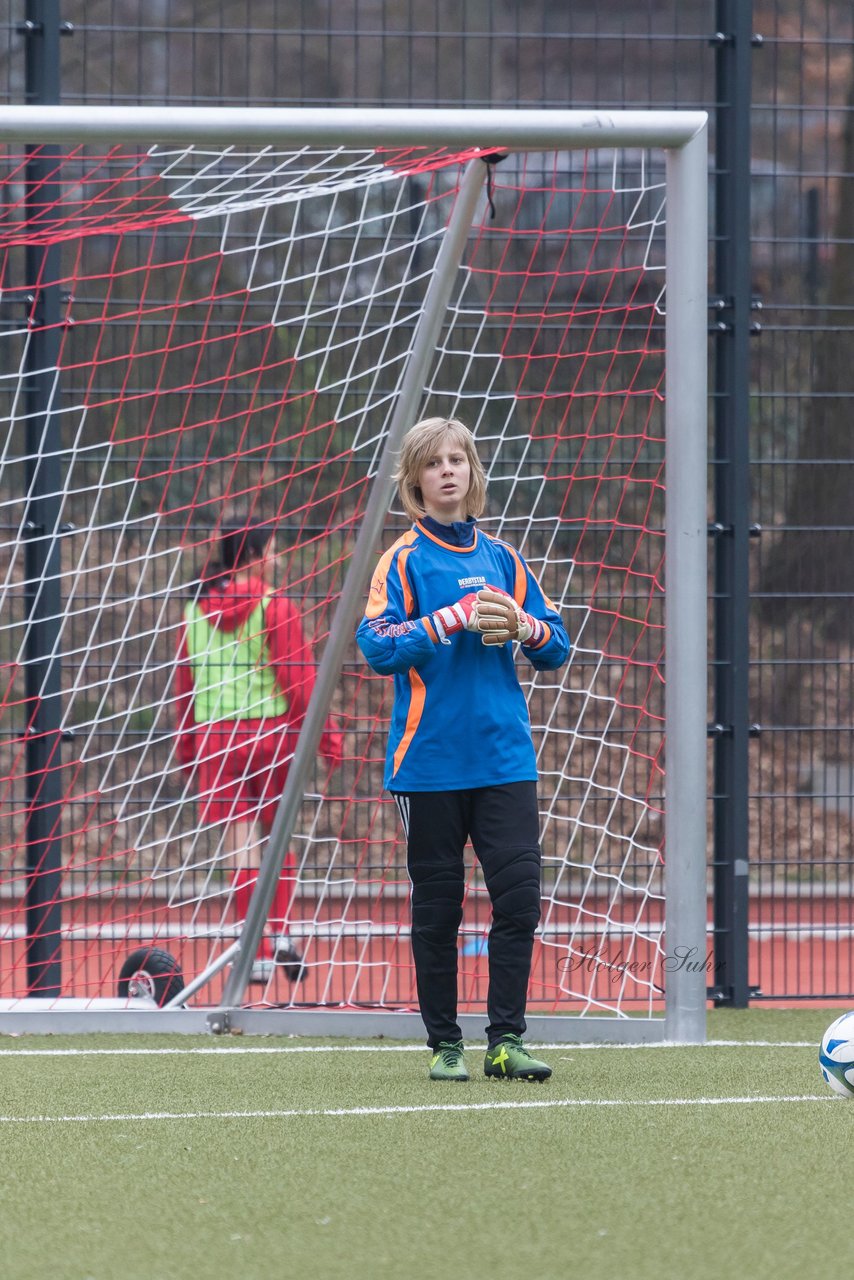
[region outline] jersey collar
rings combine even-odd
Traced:
[[[415,521],[415,527],[433,542],[447,549],[460,554],[468,554],[474,551],[477,547],[479,539],[479,532],[473,519],[464,523],[473,526],[473,541],[467,545],[461,545],[456,541],[449,540],[455,536],[453,530],[454,526],[445,526],[429,517],[425,517]],[[442,537],[441,532],[444,528],[448,528],[449,537]]]

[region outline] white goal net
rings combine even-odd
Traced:
[[[483,168],[482,189],[414,416],[458,416],[474,430],[490,483],[483,527],[517,545],[563,616],[574,649],[565,669],[538,675],[520,659],[539,762],[544,904],[529,995],[529,1013],[651,1018],[664,1010],[667,967],[665,857],[665,170],[663,152],[642,146],[485,154],[449,146],[97,145],[64,148],[7,146],[0,159],[0,413],[2,417],[0,634],[5,732],[0,747],[0,995],[7,1010],[29,997],[49,1005],[119,998],[131,1006],[139,989],[163,1004],[201,973],[195,1006],[216,1008],[228,973],[222,955],[238,939],[276,801],[240,725],[216,749],[245,760],[246,783],[233,810],[182,750],[187,618],[214,580],[228,529],[246,519],[275,531],[272,583],[284,597],[294,682],[290,733],[278,735],[279,782],[287,769],[404,379],[427,290],[467,164]],[[391,684],[365,666],[349,634],[324,736],[288,847],[259,960],[286,935],[290,963],[255,967],[245,1000],[255,1008],[416,1010],[404,848],[395,809],[381,786]],[[485,1004],[489,902],[472,856],[460,946],[460,1009],[475,1013]],[[376,553],[408,524],[393,506]]]

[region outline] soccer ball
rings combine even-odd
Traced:
[[[822,1075],[825,1081],[833,1091],[845,1098],[854,1099],[854,1011],[841,1015],[827,1028],[822,1039],[819,1052],[819,1062]]]

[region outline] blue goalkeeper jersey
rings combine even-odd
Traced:
[[[434,612],[489,584],[510,593],[522,608],[545,624],[545,635],[537,646],[522,646],[522,653],[536,670],[551,670],[563,665],[569,653],[569,639],[556,609],[545,596],[522,557],[510,545],[475,528],[472,546],[460,546],[444,541],[419,521],[382,556],[374,573],[365,614],[355,636],[372,670],[394,677],[394,697],[383,785],[393,792],[457,790],[537,779],[537,769],[527,705],[516,671],[512,644],[485,646],[478,634],[462,630],[441,641],[430,619]]]

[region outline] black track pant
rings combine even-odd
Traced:
[[[539,821],[535,782],[524,782],[466,790],[395,793],[407,838],[408,868],[411,880],[412,946],[420,1008],[431,1046],[463,1038],[457,1020],[457,947],[465,885],[463,850],[469,836],[482,870],[492,905],[492,923],[489,936],[488,1037],[491,1044],[504,1033],[523,1034],[534,935],[540,916],[540,872]]]

